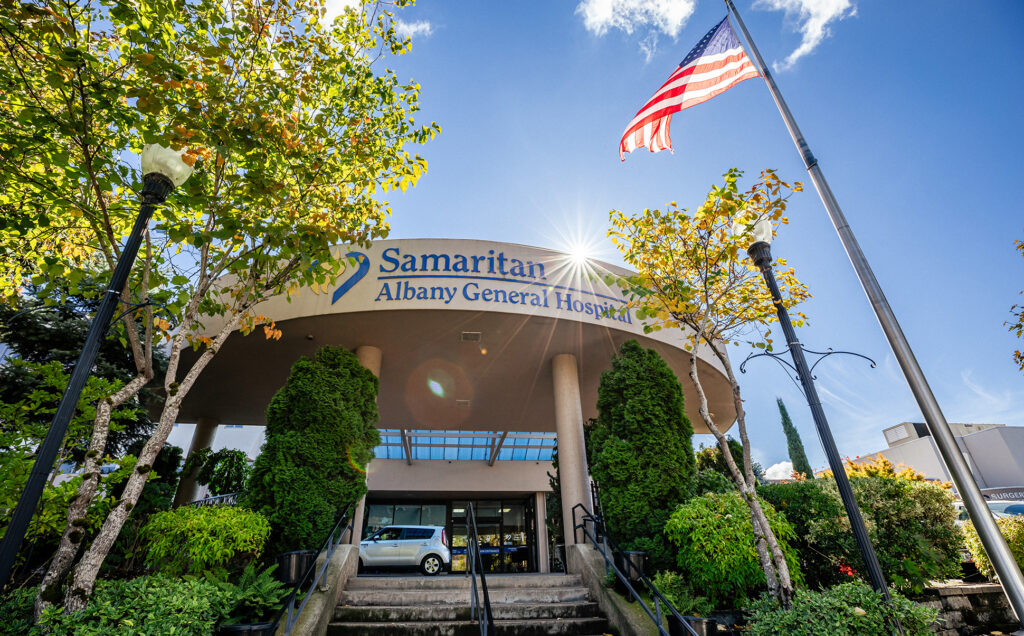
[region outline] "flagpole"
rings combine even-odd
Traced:
[[[727,7],[742,31],[755,61],[782,116],[814,185],[835,228],[926,421],[929,430],[949,471],[1008,599],[1019,621],[1024,620],[1024,579],[993,517],[903,332],[875,276],[818,164],[732,1],[725,0]]]

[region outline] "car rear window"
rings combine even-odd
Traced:
[[[1002,511],[1006,514],[1011,515],[1024,515],[1024,504],[1013,504],[1008,506]]]
[[[406,528],[405,530],[404,539],[428,539],[432,537],[434,533],[434,529],[430,528]]]

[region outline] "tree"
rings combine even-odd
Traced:
[[[328,346],[319,350],[313,360],[302,358],[293,365],[287,382],[275,395],[267,410],[266,440],[255,462],[243,504],[264,515],[270,522],[272,531],[268,546],[279,552],[316,548],[331,529],[337,517],[348,504],[358,501],[366,492],[366,468],[380,439],[376,426],[378,379],[361,365],[355,355],[340,347]]]
[[[1024,335],[1024,305],[1020,304],[1014,304],[1011,308],[1014,322],[1003,323],[1008,326],[1010,332],[1020,338]],[[1020,350],[1015,350],[1013,356],[1014,361],[1020,370],[1024,370],[1024,351]],[[1024,241],[1015,241],[1015,249],[1024,257]],[[1019,293],[1024,294],[1024,292]]]
[[[804,475],[806,478],[813,479],[814,475],[807,458],[801,438],[798,431],[792,423],[785,406],[781,398],[777,398],[777,402],[781,417],[782,425],[787,441],[788,453],[793,466],[793,472]]]
[[[695,463],[691,441],[693,428],[685,414],[682,389],[673,372],[655,350],[642,348],[634,339],[624,342],[612,362],[612,368],[603,373],[598,391],[598,417],[588,431],[587,445],[591,475],[600,486],[601,507],[609,532],[624,549],[646,550],[655,568],[664,569],[673,566],[673,552],[662,531],[673,509],[693,496],[695,484]]]
[[[702,442],[696,453],[696,463],[698,471],[707,471],[716,472],[731,479],[731,472],[722,454],[722,449],[718,446],[705,447]],[[734,462],[738,465],[743,465],[743,447],[740,442],[727,435],[726,440]],[[759,462],[752,461],[751,466],[756,482],[764,482],[764,470]]]
[[[89,314],[97,309],[102,288],[93,281],[82,279],[76,295],[64,294],[55,305],[37,298],[38,287],[29,285],[25,291],[27,295],[17,308],[0,303],[0,340],[8,349],[8,356],[0,366],[0,402],[16,403],[41,388],[46,375],[40,372],[39,366],[57,362],[63,371],[63,382],[51,387],[52,399],[42,408],[35,408],[25,413],[44,432],[50,422],[67,380],[84,342],[89,328]],[[120,407],[119,426],[112,427],[101,455],[120,456],[133,444],[147,439],[154,425],[149,415],[149,409],[158,410],[162,399],[151,383]],[[101,344],[91,377],[126,383],[136,374],[130,351],[115,338],[107,338]],[[58,465],[67,458],[81,465],[88,447],[90,427],[82,427],[79,439],[64,442],[71,454],[59,458]],[[166,357],[161,351],[154,351],[154,367],[157,372],[166,368]]]
[[[764,217],[776,223],[787,223],[784,213],[789,192],[801,190],[801,184],[788,185],[771,170],[763,171],[755,184],[743,193],[737,188],[740,170],[732,169],[724,175],[724,186],[714,186],[702,205],[692,214],[671,202],[665,211],[647,209],[633,216],[612,210],[610,236],[636,274],[626,277],[609,277],[609,282],[619,284],[628,301],[626,310],[635,310],[647,332],[668,328],[683,330],[689,355],[689,375],[697,392],[699,415],[720,446],[731,476],[750,511],[755,545],[770,592],[787,608],[792,597],[793,584],[785,557],[758,500],[740,388],[730,365],[724,346],[752,335],[765,338],[752,343],[760,348],[771,347],[771,338],[759,332],[776,319],[775,307],[758,271],[744,254],[755,222]],[[743,449],[742,465],[736,462],[729,451],[727,438],[709,415],[707,397],[698,372],[697,349],[705,344],[723,366],[731,387],[739,436]],[[805,286],[797,280],[791,267],[776,273],[787,296],[783,302],[787,309],[810,295]]]
[[[232,332],[262,329],[265,337],[281,337],[272,318],[259,313],[259,303],[269,297],[332,283],[348,264],[332,246],[366,243],[387,235],[390,207],[382,192],[415,184],[427,163],[405,150],[409,144],[427,142],[438,130],[436,126],[417,127],[410,114],[418,109],[418,84],[399,82],[393,71],[378,69],[381,58],[407,53],[411,42],[396,35],[393,17],[384,2],[365,5],[327,23],[320,0],[156,0],[144,3],[92,0],[33,0],[0,4],[0,82],[5,96],[0,105],[0,298],[18,304],[29,281],[40,286],[42,299],[59,297],[58,287],[78,287],[87,272],[101,283],[108,280],[137,210],[139,171],[134,155],[148,142],[171,147],[196,167],[193,175],[155,215],[130,280],[121,293],[123,313],[114,333],[131,351],[134,377],[98,403],[88,452],[105,448],[111,411],[132,398],[156,375],[152,351],[166,346],[169,364],[158,380],[166,398],[155,429],[140,453],[138,467],[90,546],[76,542],[75,523],[97,492],[97,455],[85,458],[85,478],[68,511],[65,533],[40,587],[36,614],[62,597],[66,611],[83,608],[100,568],[139,495],[188,391]],[[200,353],[184,368],[182,351],[190,347]]]

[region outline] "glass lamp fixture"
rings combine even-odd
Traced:
[[[141,166],[144,177],[153,174],[158,174],[168,178],[175,188],[184,183],[192,173],[193,168],[182,159],[184,149],[177,151],[158,144],[146,144],[141,154]]]

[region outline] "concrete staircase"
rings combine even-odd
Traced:
[[[351,579],[343,592],[327,631],[327,635],[384,635],[407,634],[421,636],[479,636],[478,622],[470,619],[470,596],[469,577],[459,574],[433,577],[412,576],[394,577],[358,577]],[[608,632],[608,622],[590,598],[578,575],[549,574],[487,575],[488,588],[497,635],[599,635]]]

